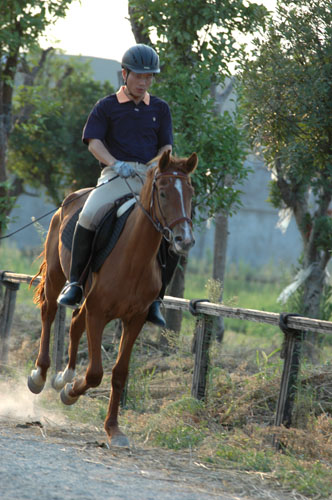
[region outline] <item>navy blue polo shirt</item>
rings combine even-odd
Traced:
[[[83,142],[88,144],[87,139],[100,139],[109,151],[117,160],[126,161],[134,161],[146,163],[156,156],[160,148],[166,145],[173,145],[172,122],[168,104],[161,99],[146,93],[144,100],[137,104],[128,99],[122,88],[116,94],[112,94],[98,101],[92,110],[83,129]]]

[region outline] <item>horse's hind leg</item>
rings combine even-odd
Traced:
[[[73,312],[69,335],[69,349],[68,347],[69,360],[67,365],[64,371],[59,372],[53,377],[52,382],[52,386],[55,390],[60,391],[65,385],[73,380],[75,376],[75,371],[79,342],[83,333],[85,329],[85,319],[86,311],[84,305],[82,308]]]
[[[41,311],[42,329],[38,356],[35,364],[36,368],[33,370],[28,378],[28,386],[31,392],[37,394],[42,391],[46,382],[47,372],[50,365],[49,347],[51,327],[57,311],[57,304],[56,299],[65,281],[64,276],[61,284],[61,281],[55,289],[52,285],[48,284],[47,289],[47,294],[45,294],[45,287],[41,295]],[[46,278],[46,283],[48,283],[48,278]]]
[[[42,280],[38,288],[39,300],[41,311],[42,330],[41,334],[39,352],[35,365],[36,369],[33,370],[28,378],[28,386],[31,391],[36,394],[41,392],[46,382],[47,372],[50,365],[49,347],[51,326],[54,320],[57,309],[57,298],[64,284],[66,279],[63,273],[60,263],[58,249],[58,233],[60,221],[56,213],[52,220],[45,245],[45,258],[40,270],[42,273]]]

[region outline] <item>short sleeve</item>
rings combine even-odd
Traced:
[[[162,106],[159,131],[158,138],[158,149],[166,145],[173,145],[173,138],[172,121],[170,109],[167,103],[163,101]]]
[[[105,101],[101,98],[96,104],[89,115],[85,125],[83,129],[82,139],[85,144],[88,144],[88,139],[99,139],[103,141],[106,136],[108,128],[108,121],[106,112],[105,107]]]

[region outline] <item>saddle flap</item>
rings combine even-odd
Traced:
[[[92,247],[92,253],[90,263],[91,270],[94,272],[98,271],[109,254],[111,253],[121,234],[126,221],[135,206],[135,199],[127,196],[116,201],[113,207],[109,210],[101,221],[97,228]],[[72,216],[64,228],[61,235],[61,240],[64,246],[71,252],[74,231],[82,208],[81,206]]]

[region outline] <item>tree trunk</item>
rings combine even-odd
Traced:
[[[215,225],[214,248],[213,273],[213,279],[220,281],[222,287],[219,299],[222,303],[223,288],[226,264],[226,257],[228,234],[228,217],[222,211],[215,215]],[[213,323],[213,327],[216,332],[216,337],[219,342],[223,341],[224,331],[224,319],[221,317],[215,317]]]
[[[136,9],[129,2],[128,7],[128,12],[132,31],[134,35],[136,43],[141,43],[149,45],[151,44],[151,41],[148,35],[143,32],[143,27],[138,21],[136,15]]]
[[[214,253],[213,264],[213,279],[220,281],[223,289],[226,264],[226,259],[228,235],[228,216],[225,212],[220,212],[215,215]],[[217,96],[217,89],[215,85],[211,85],[211,94],[215,100],[215,114],[219,114],[223,113],[223,109],[228,97],[233,89],[234,83],[234,79],[231,79],[224,91]],[[213,329],[216,333],[216,338],[218,342],[222,342],[224,334],[224,319],[221,317],[217,317],[213,319]],[[232,179],[230,175],[227,175],[225,179],[224,184],[230,186],[232,183]],[[222,303],[222,290],[219,299]]]
[[[205,256],[206,239],[207,233],[207,227],[206,223],[205,223],[200,232],[200,237],[197,243],[197,240],[195,246],[197,257],[198,261],[203,261]]]
[[[178,297],[182,298],[184,294],[185,284],[185,275],[187,264],[187,258],[184,256],[180,256],[179,262],[172,279],[167,289],[166,294],[174,297]],[[171,330],[179,334],[181,329],[182,319],[182,311],[179,311],[168,309],[165,316],[166,321],[167,329]],[[169,348],[169,344],[166,337],[162,336],[160,340],[160,346],[163,350],[167,350]]]
[[[309,276],[304,283],[303,288],[303,315],[307,317],[319,319],[321,315],[321,302],[324,286],[324,282],[326,275],[326,266],[320,262],[312,262],[312,270]],[[319,346],[323,337],[319,334],[308,331],[306,332],[305,341],[303,349],[303,354],[313,363],[319,363]]]

